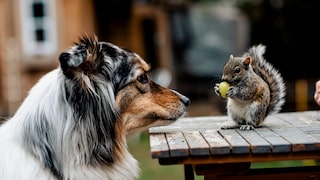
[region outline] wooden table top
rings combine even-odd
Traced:
[[[303,112],[290,112],[280,113],[268,116],[263,127],[250,131],[243,131],[238,129],[222,130],[219,128],[228,120],[228,116],[215,116],[189,117],[181,118],[171,125],[155,127],[149,129],[150,139],[150,146],[152,158],[159,159],[159,164],[201,164],[212,163],[257,162],[262,161],[285,160],[314,159],[320,159],[320,111],[305,111]]]

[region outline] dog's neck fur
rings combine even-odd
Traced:
[[[94,177],[104,179],[124,179],[137,178],[139,174],[138,162],[134,159],[127,149],[126,139],[122,121],[119,119],[115,121],[115,136],[113,140],[109,139],[107,143],[112,143],[111,152],[102,152],[107,151],[104,144],[98,144],[96,148],[101,151],[100,153],[110,153],[105,156],[112,156],[112,159],[103,158],[87,159],[92,157],[90,146],[83,141],[90,141],[90,138],[100,138],[98,137],[89,137],[91,132],[84,132],[85,128],[80,128],[74,127],[73,121],[72,110],[68,103],[61,103],[61,101],[66,101],[60,93],[63,93],[56,88],[64,88],[60,80],[54,78],[62,78],[61,70],[56,70],[41,78],[41,86],[34,86],[29,95],[25,100],[13,118],[4,124],[3,129],[7,129],[8,131],[2,130],[1,132],[10,134],[9,131],[17,131],[21,132],[18,138],[10,137],[5,134],[0,134],[2,138],[8,137],[8,141],[12,141],[13,144],[27,148],[34,158],[34,166],[45,166],[48,171],[47,173],[52,173],[58,179],[91,179]],[[36,159],[41,159],[42,165],[36,164]],[[31,161],[26,159],[21,159],[21,165],[25,161]],[[22,141],[17,142],[17,139],[22,139]],[[7,158],[10,156],[4,157],[0,156],[2,158]],[[33,164],[32,163],[24,163],[32,165]],[[41,174],[44,172],[36,172]],[[68,106],[61,106],[64,104]]]

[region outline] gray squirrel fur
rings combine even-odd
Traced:
[[[280,112],[284,103],[285,103],[286,89],[283,78],[277,69],[275,69],[273,65],[266,61],[263,56],[267,47],[261,44],[253,46],[245,53],[240,57],[234,57],[232,54],[224,67],[222,78],[221,80],[230,83],[230,88],[227,92],[227,114],[232,119],[220,128],[227,129],[238,128],[242,130],[252,130],[261,126],[267,116],[274,113]],[[221,97],[219,89],[219,83],[216,83],[214,89],[216,94]]]

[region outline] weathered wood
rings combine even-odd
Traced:
[[[272,131],[268,128],[259,128],[255,130],[257,133],[267,141],[270,143],[271,147],[271,152],[274,153],[281,153],[290,152],[291,150],[291,144],[287,141],[284,139],[279,135]]]
[[[210,153],[209,146],[206,141],[203,137],[199,132],[200,131],[189,131],[187,132],[183,132],[183,134],[188,143],[188,144],[190,148],[190,155],[200,155],[198,156],[205,155],[210,155]]]
[[[159,164],[163,165],[186,164],[220,164],[231,163],[254,162],[267,162],[280,161],[303,160],[320,160],[320,157],[319,152],[301,152],[297,153],[291,152],[287,152],[289,153],[263,154],[251,154],[253,153],[245,154],[231,154],[225,155],[197,156],[177,157],[163,158],[159,158]]]
[[[186,140],[181,132],[180,133],[176,132],[172,132],[174,133],[167,133],[166,136],[169,148],[170,154],[172,157],[176,157],[187,156],[189,155],[189,148]]]
[[[240,136],[237,132],[237,131],[233,129],[230,129],[226,130],[218,130],[218,131],[228,142],[231,146],[231,153],[234,154],[238,154],[249,153],[250,151],[250,146],[245,139]]]
[[[307,111],[303,112],[300,112],[304,114],[303,115],[309,118],[314,121],[314,122],[319,124],[320,122],[320,111]]]
[[[309,151],[313,151],[320,150],[320,142],[315,138],[305,133],[301,130],[297,128],[293,127],[284,127],[282,128],[271,129],[273,131],[281,136],[290,143],[291,143],[292,149],[290,149],[294,152]]]
[[[254,131],[244,132],[239,131],[235,134],[234,130],[219,130],[219,126],[228,118],[223,116],[213,117],[205,117],[187,118],[179,120],[178,122],[171,125],[158,127],[155,131],[150,131],[150,142],[153,141],[160,141],[156,135],[154,140],[152,135],[159,133],[167,134],[170,139],[180,140],[180,146],[172,146],[170,150],[165,148],[165,142],[163,145],[163,150],[159,149],[159,145],[155,145],[152,150],[152,156],[157,157],[168,157],[170,153],[164,151],[172,151],[173,156],[177,156],[186,155],[190,153],[196,153],[205,154],[209,151],[212,155],[216,155],[230,153],[232,148],[232,154],[249,153],[249,148],[254,153],[269,153],[267,152],[278,153],[292,151],[294,152],[320,150],[320,125],[315,127],[315,124],[320,124],[320,121],[316,118],[311,119],[320,113],[310,111],[312,112],[292,113],[281,113],[274,115],[268,117],[264,127],[258,128]],[[193,137],[187,134],[191,147],[188,147],[188,142],[182,134],[177,132],[186,132],[185,125],[188,130],[195,129],[194,131],[197,137]],[[268,149],[267,141],[270,146],[270,151]],[[203,149],[208,145],[208,150]],[[201,144],[196,138],[200,138]],[[175,133],[179,136],[174,137]],[[218,125],[214,124],[219,121]],[[212,129],[209,127],[215,127]],[[299,127],[294,127],[296,125]],[[253,135],[255,133],[258,135]],[[198,145],[202,147],[197,147]]]
[[[255,131],[249,131],[237,130],[237,131],[240,135],[242,137],[250,144],[250,151],[253,153],[267,153],[271,152],[271,144],[268,142],[263,138]]]
[[[279,116],[282,120],[295,127],[298,127],[309,126],[314,123],[314,120],[313,120],[304,114],[302,113],[288,113],[284,114],[280,114]]]
[[[291,126],[291,124],[285,121],[284,121],[281,117],[286,115],[278,114],[273,114],[275,115],[271,115],[266,118],[264,122],[264,126],[270,127],[271,128],[284,127]]]
[[[320,141],[320,125],[316,125],[316,126],[309,127],[311,126],[305,127],[301,127],[300,129],[307,134],[312,136],[318,140],[316,141]]]
[[[167,143],[166,138],[164,134],[152,134],[150,137],[150,142],[151,152],[152,158],[163,158],[170,157],[168,144]]]
[[[209,145],[210,151],[212,155],[215,155],[228,154],[231,152],[231,148],[229,143],[216,131],[218,130],[204,130],[206,131],[201,131],[201,133]]]
[[[194,167],[222,167],[222,170],[225,164],[229,164],[260,162],[284,161],[297,160],[320,160],[320,111],[309,111],[305,112],[296,112],[280,113],[268,116],[262,127],[251,131],[242,131],[238,129],[221,130],[220,127],[228,120],[228,116],[216,116],[183,118],[170,125],[150,128],[149,133],[152,158],[158,158],[161,165],[178,164],[184,164],[187,172],[184,174],[193,178],[193,172]],[[218,177],[223,177],[212,172],[217,168],[213,168],[211,173],[210,168],[207,172],[204,179],[208,179]],[[293,176],[287,177],[298,177],[298,175],[304,175],[308,176],[310,174],[303,172],[295,172]],[[274,177],[269,175],[247,176],[250,177]],[[226,174],[233,172],[230,170],[226,169]]]
[[[220,128],[228,119],[228,117],[224,116],[206,116],[202,117],[190,117],[182,118],[171,124],[167,126],[161,126],[149,128],[149,133],[161,133],[172,132],[191,131],[207,130],[211,130],[216,129],[214,130],[220,129]]]

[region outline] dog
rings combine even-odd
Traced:
[[[78,42],[71,45],[70,49],[60,54],[58,67],[44,75],[39,80],[31,89],[19,108],[12,117],[2,124],[0,131],[0,179],[4,180],[23,179],[50,179],[68,180],[125,179],[138,179],[140,171],[138,163],[130,153],[127,147],[127,139],[134,134],[144,131],[151,127],[170,124],[179,118],[185,115],[190,99],[174,90],[160,86],[150,79],[150,73],[151,67],[138,54],[108,42],[99,41],[97,36],[90,37],[86,35],[80,37]]]

